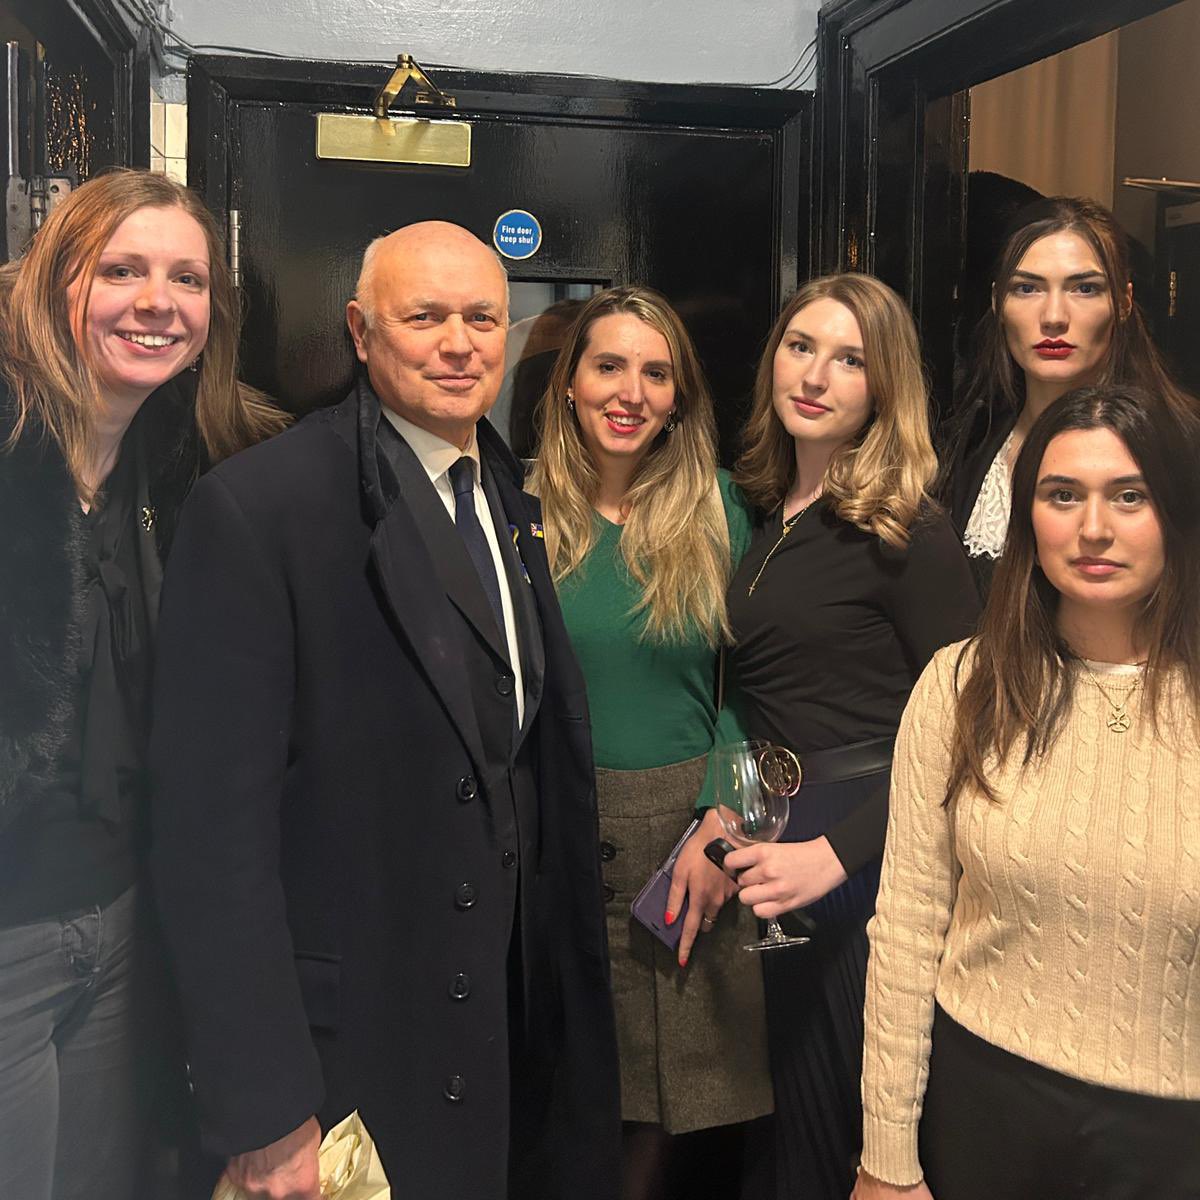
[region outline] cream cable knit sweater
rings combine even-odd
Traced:
[[[871,945],[865,1016],[863,1169],[898,1186],[921,1180],[917,1135],[927,1074],[934,1000],[958,1023],[996,1046],[1068,1075],[1105,1086],[1163,1097],[1200,1099],[1200,746],[1193,721],[1179,714],[1156,736],[1137,689],[1129,705],[1133,728],[1123,735],[1106,729],[1109,707],[1087,678],[1078,679],[1073,707],[1052,749],[1022,772],[1018,755],[993,775],[998,805],[977,794],[961,796],[952,812],[943,807],[954,715],[953,671],[962,643],[939,652],[924,671],[904,712],[895,753],[887,840],[876,915],[869,926]],[[1101,677],[1114,698],[1128,689]],[[1186,712],[1177,693],[1173,713]]]

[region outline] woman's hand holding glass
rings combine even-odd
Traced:
[[[718,838],[706,848],[722,859],[722,867],[728,871],[735,868],[727,859],[733,848],[755,846],[776,842],[785,830],[788,822],[790,798],[799,790],[802,776],[799,762],[791,751],[755,739],[717,746],[712,753],[715,776],[715,808],[727,841]],[[765,937],[743,947],[749,951],[764,951],[805,944],[809,938],[786,935],[775,918],[769,917]]]
[[[739,888],[738,897],[740,903],[751,908],[758,918],[769,919],[814,903],[847,880],[847,874],[827,838],[823,836],[809,841],[750,845],[726,855],[725,866],[737,874]]]
[[[710,931],[723,905],[738,890],[734,881],[705,857],[704,846],[713,839],[722,836],[722,827],[715,810],[710,809],[680,852],[674,867],[665,916],[669,925],[677,918],[686,896],[689,908],[683,919],[683,927],[678,949],[678,962],[681,967],[686,966],[698,933]]]

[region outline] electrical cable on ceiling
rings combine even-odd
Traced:
[[[817,38],[815,34],[790,69],[782,75],[773,80],[750,85],[757,87],[779,87],[786,89],[793,87],[797,82],[810,73],[815,64]]]

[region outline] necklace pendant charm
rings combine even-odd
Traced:
[[[1127,731],[1131,724],[1130,717],[1122,705],[1119,709],[1114,709],[1111,713],[1106,722],[1108,729],[1115,733],[1122,733]]]

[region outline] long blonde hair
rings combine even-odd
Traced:
[[[218,460],[282,429],[289,419],[260,393],[237,382],[237,347],[241,319],[240,302],[230,276],[217,226],[197,195],[167,177],[141,170],[119,169],[87,181],[53,209],[22,258],[0,266],[0,369],[14,399],[13,428],[8,444],[13,446],[31,422],[57,443],[81,496],[87,493],[84,477],[93,445],[94,418],[102,392],[93,365],[73,332],[67,288],[82,277],[84,313],[100,256],[120,223],[140,208],[181,208],[199,224],[208,245],[211,313],[209,333],[198,370],[195,421],[210,459]]]
[[[786,304],[772,330],[759,363],[750,414],[742,435],[743,449],[734,475],[755,505],[768,512],[782,504],[795,473],[794,443],[774,410],[774,359],[787,327],[799,311],[818,300],[831,299],[852,312],[861,330],[872,415],[858,435],[831,457],[822,491],[840,518],[894,546],[906,547],[920,510],[931,503],[928,491],[938,469],[930,435],[928,393],[915,325],[909,309],[893,290],[871,275],[846,273],[814,279],[799,289]]]
[[[612,314],[630,314],[662,334],[670,348],[675,385],[676,428],[659,434],[640,465],[627,495],[628,513],[620,541],[624,563],[642,593],[634,612],[646,612],[642,637],[659,642],[680,641],[696,628],[713,647],[729,634],[724,597],[731,569],[728,527],[716,482],[716,438],[713,405],[693,344],[679,317],[660,294],[644,287],[621,287],[598,293],[582,308],[560,352],[536,411],[541,440],[529,487],[542,499],[548,557],[556,583],[580,568],[596,541],[594,502],[600,479],[566,398],[595,321]]]

